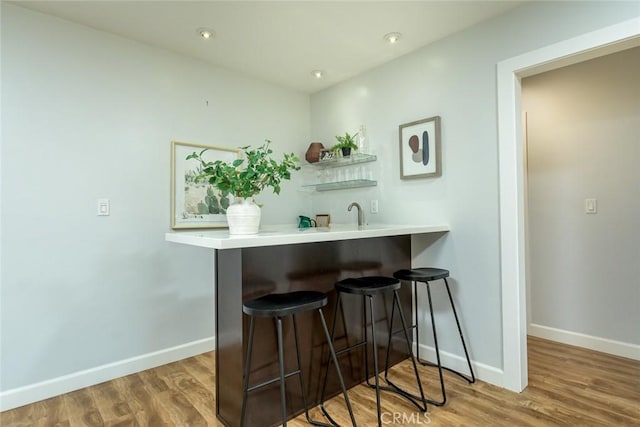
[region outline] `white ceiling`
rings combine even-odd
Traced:
[[[205,61],[212,64],[293,89],[311,93],[327,87],[408,53],[432,42],[521,5],[521,1],[476,1],[238,1],[20,1],[15,4]],[[213,39],[205,40],[195,35],[198,27],[209,27],[217,33]],[[400,32],[403,36],[398,44],[390,45],[382,39],[388,32]],[[322,69],[326,76],[320,81],[310,74],[315,69]]]

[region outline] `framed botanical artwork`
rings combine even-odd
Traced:
[[[171,146],[171,225],[172,229],[206,228],[218,228],[227,227],[226,210],[231,201],[232,195],[225,196],[221,194],[219,190],[206,182],[194,182],[200,165],[196,159],[186,160],[186,157],[194,152],[200,152],[207,149],[203,154],[203,158],[208,161],[222,160],[229,163],[240,158],[240,150],[184,142],[172,141]]]
[[[441,176],[442,172],[441,167],[441,118],[438,116],[403,124],[399,126],[399,138],[400,148],[399,152],[400,162],[400,175],[401,179],[409,179]]]

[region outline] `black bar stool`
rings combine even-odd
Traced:
[[[250,317],[250,327],[247,357],[244,374],[243,399],[240,425],[245,426],[248,393],[255,390],[274,383],[280,380],[281,406],[283,427],[287,425],[287,415],[285,393],[285,379],[295,375],[299,376],[303,402],[307,421],[311,424],[319,426],[337,426],[329,416],[332,424],[327,424],[311,419],[308,410],[305,385],[301,369],[298,329],[296,319],[296,313],[314,310],[318,311],[329,347],[331,360],[334,362],[342,390],[353,426],[356,426],[355,420],[350,402],[325,320],[322,309],[328,302],[328,298],[324,293],[313,291],[299,291],[290,293],[270,294],[243,303],[243,312]],[[249,380],[253,347],[255,317],[268,317],[275,318],[277,322],[278,355],[280,376],[250,387]],[[284,361],[284,352],[282,322],[282,317],[292,315],[298,368],[285,374]]]
[[[446,402],[446,395],[443,374],[443,369],[453,373],[464,379],[471,384],[475,382],[475,377],[455,307],[448,283],[449,271],[444,269],[434,268],[418,268],[409,270],[400,270],[394,273],[394,277],[403,281],[411,281],[415,300],[415,322],[409,329],[416,328],[416,357],[421,364],[427,366],[438,366],[442,397],[441,401],[428,400],[428,402],[438,406],[443,406]],[[447,367],[442,366],[439,351],[430,287],[430,281],[443,280],[455,319],[457,327],[466,358],[470,373],[470,377]],[[435,349],[437,363],[435,364],[420,359],[419,326],[417,304],[418,299],[417,282],[421,282],[426,284]]]
[[[369,277],[350,278],[339,281],[335,286],[337,293],[336,309],[332,324],[331,341],[334,337],[336,322],[339,313],[343,313],[340,309],[342,302],[342,293],[362,295],[364,340],[335,352],[339,355],[364,346],[365,374],[367,385],[375,389],[377,406],[378,426],[382,426],[380,398],[380,390],[392,391],[406,398],[424,413],[427,409],[427,402],[424,395],[415,359],[411,347],[405,319],[398,294],[401,284],[399,280],[390,277],[368,276]],[[396,305],[397,306],[402,324],[408,351],[412,361],[420,396],[414,395],[405,391],[388,381],[386,382],[392,387],[386,387],[379,384],[378,371],[379,367],[376,334],[375,328],[376,324],[374,299],[378,294],[393,293],[392,314],[392,321]],[[371,327],[375,384],[369,384],[368,349],[369,341],[367,331],[366,308],[368,302]],[[324,401],[330,360],[327,366],[320,401],[321,408],[324,413]],[[387,365],[389,353],[387,349]]]

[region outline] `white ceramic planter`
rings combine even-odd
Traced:
[[[226,216],[229,227],[229,235],[245,235],[258,234],[261,215],[261,208],[251,199],[235,198],[234,202],[227,208]]]

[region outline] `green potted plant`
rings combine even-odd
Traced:
[[[344,136],[337,136],[335,137],[339,144],[335,144],[331,149],[333,151],[337,151],[341,150],[344,157],[349,156],[352,149],[357,151],[358,147],[355,141],[356,136],[357,137],[358,133],[351,135],[346,131]]]
[[[266,139],[264,145],[252,150],[250,146],[240,147],[243,152],[243,157],[234,161],[230,164],[220,160],[214,161],[205,161],[202,157],[206,149],[199,153],[195,152],[187,156],[186,160],[193,159],[201,163],[198,172],[195,178],[196,182],[205,181],[219,189],[223,196],[230,194],[234,196],[234,201],[227,209],[227,219],[230,234],[254,234],[258,232],[261,213],[260,207],[252,199],[266,188],[271,187],[276,195],[280,193],[282,180],[290,180],[291,172],[301,168],[296,164],[300,161],[293,153],[285,153],[281,161],[277,161],[272,158],[273,151],[270,147],[271,141]]]

